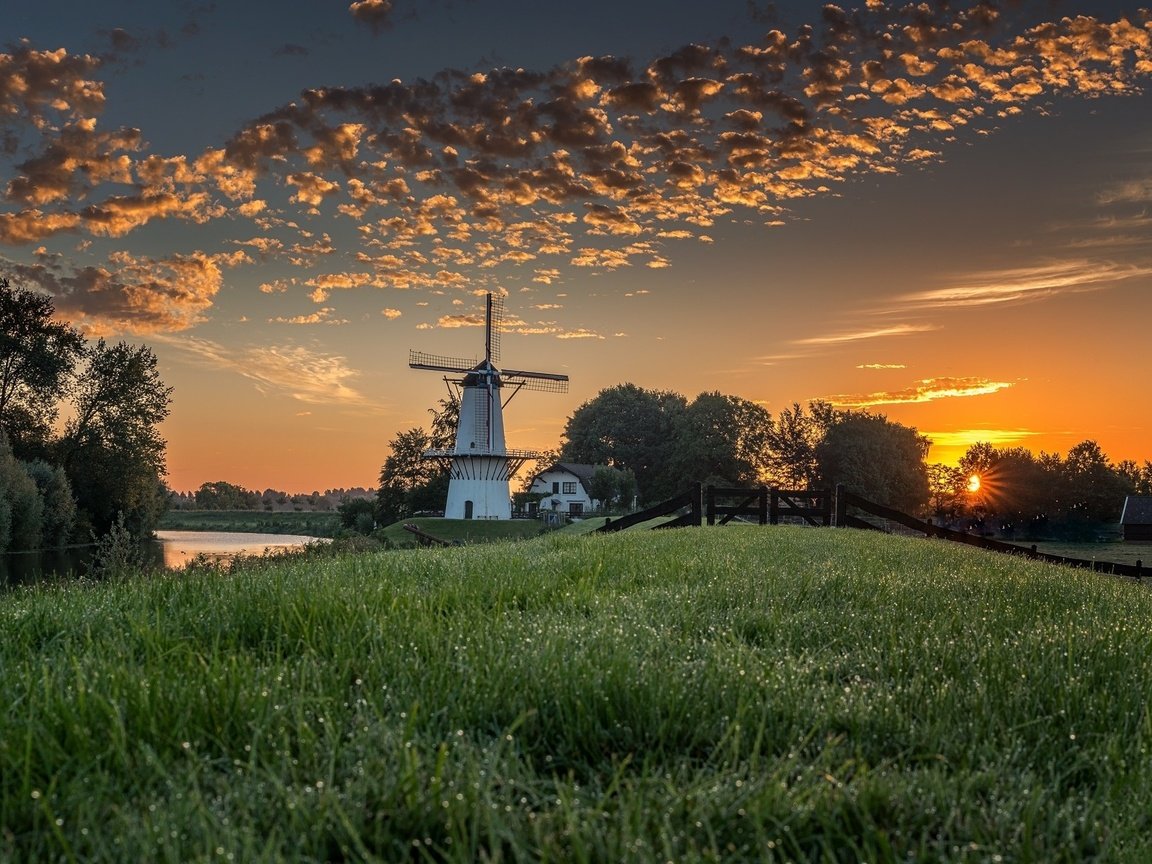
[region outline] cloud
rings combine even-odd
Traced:
[[[346,358],[339,355],[326,354],[307,347],[292,344],[251,346],[234,349],[212,341],[193,337],[169,337],[164,341],[204,365],[238,374],[253,382],[261,393],[268,395],[282,395],[305,403],[355,409],[373,413],[383,408],[351,385],[360,375],[350,367]]]
[[[111,254],[103,266],[69,268],[54,259],[42,259],[34,265],[9,264],[9,270],[22,281],[36,286],[53,296],[57,310],[88,332],[99,335],[114,333],[148,334],[186,330],[204,321],[223,284],[225,269],[252,262],[243,251],[215,254],[199,252],[156,258],[136,256],[123,251]]]
[[[993,394],[1012,386],[1010,382],[1000,382],[973,377],[924,378],[910,387],[893,391],[884,391],[858,395],[835,395],[824,398],[836,407],[858,409],[885,405],[923,403],[952,398],[963,398]]]
[[[1029,430],[1019,429],[1006,430],[998,429],[962,429],[945,432],[927,432],[923,433],[931,440],[934,447],[966,449],[976,443],[988,443],[995,447],[1001,447],[1024,441],[1041,433]]]
[[[907,336],[937,330],[938,326],[930,324],[898,324],[821,336],[795,340],[793,344],[804,345],[836,345],[883,338]]]
[[[902,370],[908,368],[903,364],[884,364],[874,363],[872,364],[863,364],[855,366],[857,369],[866,370]]]
[[[276,317],[268,319],[269,323],[274,323],[294,325],[309,325],[316,324],[335,325],[339,326],[350,322],[346,319],[333,318],[334,309],[330,307],[324,307],[312,313],[288,317]]]
[[[375,32],[379,32],[392,24],[393,4],[392,0],[356,0],[349,5],[348,10],[357,21],[370,27]]]
[[[1119,281],[1152,275],[1152,267],[1095,260],[1071,260],[1047,263],[1035,266],[974,273],[953,286],[905,294],[897,300],[914,308],[978,307],[1033,302],[1065,294],[1104,290]]]
[[[1148,19],[1065,18],[1024,28],[993,4],[868,4],[849,13],[828,4],[817,26],[739,34],[708,44],[689,44],[655,57],[578,57],[550,69],[443,70],[427,79],[354,87],[316,87],[244,124],[228,140],[194,154],[157,154],[138,129],[101,130],[98,121],[105,99],[100,59],[21,44],[0,55],[0,119],[15,127],[18,157],[4,154],[6,209],[0,210],[0,243],[35,244],[67,232],[119,239],[162,220],[197,225],[224,218],[253,220],[268,244],[260,254],[275,256],[323,215],[352,221],[356,230],[341,253],[362,263],[367,272],[338,286],[314,284],[314,300],[322,304],[335,287],[435,288],[486,284],[497,268],[525,286],[556,283],[566,266],[608,271],[637,265],[659,270],[670,264],[661,244],[694,237],[709,243],[708,228],[733,219],[780,225],[795,200],[826,194],[861,176],[899,172],[942,157],[946,146],[993,130],[1002,115],[1043,106],[1055,96],[1135,93],[1152,72]],[[903,298],[913,306],[1011,302],[1043,295],[1018,272],[1004,271],[1009,285],[963,285]],[[345,8],[355,20],[378,31],[395,22],[401,0],[356,0]],[[1145,202],[1146,185],[1107,190],[1110,201]],[[804,344],[831,344],[911,331],[827,336]],[[290,263],[310,267],[315,256],[300,252]]]

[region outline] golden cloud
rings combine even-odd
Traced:
[[[924,403],[951,398],[964,398],[993,394],[1012,386],[1010,382],[1000,382],[974,377],[926,378],[917,382],[911,387],[893,391],[883,391],[858,395],[837,395],[825,397],[827,401],[836,407],[858,409],[897,404]]]

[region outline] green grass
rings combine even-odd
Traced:
[[[452,543],[471,544],[512,540],[521,540],[536,537],[547,531],[540,521],[528,519],[498,520],[474,520],[416,517],[388,526],[373,535],[380,539],[385,539],[394,546],[409,547],[420,544],[416,536],[403,528],[404,524],[413,524],[429,535]]]
[[[305,512],[227,511],[196,511],[168,510],[161,519],[158,528],[165,530],[178,530],[286,534],[323,537],[333,537],[340,531],[340,516],[334,512]]]
[[[1152,594],[1141,584],[938,543],[848,531],[783,528],[738,530],[722,528],[576,537],[553,534],[529,542],[251,563],[228,574],[213,571],[14,591],[0,600],[0,860],[9,861],[974,861],[1144,861],[1152,858]]]

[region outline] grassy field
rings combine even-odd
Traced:
[[[399,547],[420,545],[417,537],[403,528],[404,524],[413,524],[425,533],[451,543],[468,544],[527,539],[539,536],[546,530],[540,521],[523,519],[503,520],[472,520],[418,517],[388,526],[373,535]]]
[[[321,537],[332,537],[340,530],[340,516],[334,512],[304,512],[226,511],[191,511],[169,510],[162,518],[157,527],[164,530],[177,530],[290,534]]]
[[[0,861],[854,861],[1152,861],[1152,594],[1145,585],[944,544],[858,532],[783,528],[701,529],[595,536],[552,535],[517,543],[252,563],[229,574],[211,571],[16,591],[0,598]]]

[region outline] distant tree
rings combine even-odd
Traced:
[[[767,429],[766,436],[767,455],[766,455],[768,482],[780,488],[793,489],[811,488],[819,480],[819,468],[816,456],[816,448],[823,439],[828,427],[835,418],[835,411],[826,402],[810,402],[808,412],[798,403],[781,410]]]
[[[968,512],[969,506],[967,485],[970,477],[958,467],[936,463],[927,466],[927,475],[929,494],[929,510],[936,519],[947,520],[961,518]]]
[[[756,485],[764,479],[769,463],[769,447],[771,416],[760,406],[747,400],[713,391],[699,394],[676,419],[673,464],[681,486],[686,480],[722,485]]]
[[[370,534],[375,527],[376,503],[370,498],[349,498],[340,504],[338,511],[342,527],[365,535]]]
[[[829,486],[842,484],[849,490],[876,502],[916,515],[922,512],[928,504],[929,490],[925,458],[931,443],[915,429],[889,420],[882,415],[853,411],[837,413],[814,452],[821,480]]]
[[[17,458],[30,459],[46,455],[52,426],[61,400],[66,394],[71,375],[82,353],[84,338],[70,325],[53,320],[54,306],[49,296],[12,286],[8,279],[0,278],[0,435],[7,436]]]
[[[985,441],[971,446],[960,460],[959,466],[966,477],[977,476],[980,481],[980,488],[969,496],[970,506],[975,518],[991,522],[1006,533],[1013,534],[1020,530],[1031,535],[1043,531],[1050,521],[1057,517],[1062,508],[1056,484],[1061,460],[1042,454],[1038,457],[1024,448],[996,448]]]
[[[618,476],[619,472],[615,469],[605,466],[597,466],[593,473],[588,491],[591,498],[595,501],[599,501],[603,510],[610,510],[616,499],[619,489]]]
[[[1072,447],[1064,459],[1060,477],[1062,490],[1068,518],[1075,521],[1098,522],[1118,522],[1124,499],[1131,489],[1131,485],[1127,477],[1113,466],[1096,441],[1086,440]]]
[[[674,392],[647,390],[629,383],[602,390],[596,397],[577,408],[567,421],[561,446],[562,461],[596,465],[605,465],[633,471],[644,501],[657,501],[679,492],[682,481],[676,472],[675,457],[677,443],[675,437],[678,422],[688,407],[686,398]]]
[[[160,380],[155,354],[146,346],[133,347],[123,343],[109,346],[102,339],[86,350],[86,365],[77,378],[73,402],[73,416],[68,422],[60,445],[62,460],[79,505],[97,534],[107,533],[122,512],[126,528],[138,537],[151,533],[167,502],[162,481],[165,472],[165,443],[157,427],[168,416],[172,390]]]
[[[240,486],[223,481],[205,482],[195,493],[195,501],[198,509],[207,510],[258,510],[262,499],[258,493]]]
[[[1144,495],[1152,495],[1152,461],[1145,460],[1142,466],[1131,460],[1124,460],[1116,465],[1116,469],[1126,480],[1130,489],[1129,494]]]

